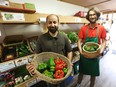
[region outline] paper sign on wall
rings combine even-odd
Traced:
[[[16,66],[20,66],[28,63],[28,61],[27,57],[23,58],[20,58],[16,60],[15,61]]]
[[[10,69],[15,68],[15,66],[14,61],[8,61],[10,62],[2,63],[0,65],[0,72],[4,72]]]
[[[13,13],[7,12],[2,12],[1,14],[4,22],[5,21],[25,21],[24,14],[20,13]]]

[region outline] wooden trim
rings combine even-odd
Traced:
[[[33,10],[23,9],[19,8],[15,8],[4,6],[0,6],[0,10],[3,11],[12,12],[16,12],[20,13],[18,12],[23,13],[35,13],[37,11]]]

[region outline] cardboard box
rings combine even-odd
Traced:
[[[9,46],[13,46],[18,44],[22,44],[24,39],[24,36],[22,35],[8,35],[10,36],[6,36],[3,41],[3,44],[2,42],[3,47]]]
[[[0,5],[5,6],[9,6],[9,0],[0,0]]]
[[[81,17],[86,17],[86,15],[87,13],[83,11],[81,11],[77,12],[74,16]]]
[[[24,9],[23,6],[23,4],[11,2],[9,3],[9,7],[15,8]]]
[[[31,3],[24,3],[24,9],[31,10],[35,10],[35,5]]]

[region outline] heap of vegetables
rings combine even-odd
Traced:
[[[96,51],[98,48],[98,46],[94,45],[85,45],[84,48],[86,51],[91,52]]]
[[[62,78],[66,75],[68,71],[66,62],[64,61],[60,58],[54,58],[56,59],[52,58],[48,58],[50,59],[46,62],[45,62],[38,64],[38,68],[37,69],[38,71],[46,76],[47,76],[51,78],[58,79]]]
[[[59,31],[59,32],[67,37],[67,34],[65,32],[61,31]]]
[[[18,56],[21,57],[25,56],[30,54],[30,51],[27,44],[23,43],[24,44],[19,44],[17,47]]]
[[[74,43],[78,41],[78,35],[74,32],[69,32],[67,35],[71,42],[72,43]]]

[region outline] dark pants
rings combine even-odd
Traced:
[[[60,83],[58,84],[50,84],[49,82],[48,87],[66,87],[66,81],[65,80]]]
[[[47,87],[47,83],[45,81],[41,81],[37,83],[30,87]]]
[[[66,87],[65,81],[60,82],[62,83],[56,84],[51,84],[44,81],[41,81],[37,83],[30,87]]]

